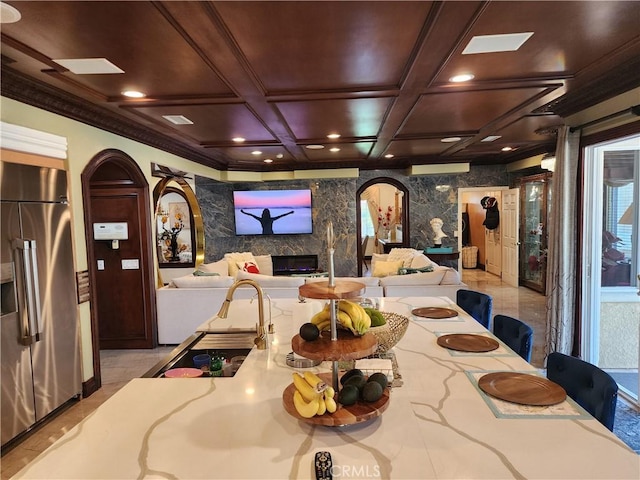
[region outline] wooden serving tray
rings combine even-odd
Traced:
[[[299,415],[296,410],[293,401],[293,395],[296,389],[292,382],[283,392],[283,404],[287,412],[294,417],[309,424],[331,426],[333,427],[351,425],[368,421],[376,418],[382,414],[388,407],[390,390],[388,387],[384,389],[382,397],[376,402],[371,403],[359,401],[353,405],[345,406],[338,404],[338,409],[333,414],[327,413],[320,416],[317,415],[310,418],[305,418]],[[331,382],[331,374],[319,374],[322,379],[329,383]],[[335,397],[337,403],[338,392]]]
[[[479,388],[491,396],[513,403],[536,406],[545,406],[554,405],[563,402],[566,398],[566,392],[561,386],[543,377],[537,375],[514,372],[495,372],[484,375],[479,379],[478,384]]]
[[[377,339],[372,333],[366,333],[362,336],[356,337],[349,331],[338,329],[337,334],[338,340],[332,341],[330,337],[330,332],[326,331],[322,333],[318,339],[314,341],[305,341],[297,333],[292,339],[291,343],[293,351],[299,355],[313,360],[330,361],[345,361],[358,359],[372,354],[376,351],[377,345]]]
[[[328,281],[314,282],[304,284],[299,287],[299,293],[302,297],[317,299],[345,299],[359,297],[367,286],[362,283],[353,281],[337,280],[335,282],[335,286],[330,287]]]
[[[469,352],[486,352],[494,350],[499,347],[499,343],[494,339],[483,335],[469,334],[450,334],[446,335],[443,335],[437,338],[437,344],[445,348],[458,351]]]

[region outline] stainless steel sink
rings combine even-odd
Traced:
[[[178,368],[193,368],[193,356],[200,354],[207,353],[211,355],[223,356],[228,364],[233,357],[248,355],[254,345],[255,332],[233,332],[231,333],[197,333],[190,337],[144,374],[141,378],[161,378],[167,370]],[[224,377],[234,376],[237,371],[230,368],[224,368]],[[201,378],[206,378],[210,376],[206,373]]]

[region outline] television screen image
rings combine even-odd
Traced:
[[[311,199],[311,190],[271,190],[237,191],[233,192],[236,235],[304,234],[313,234]]]

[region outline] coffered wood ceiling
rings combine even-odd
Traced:
[[[640,1],[479,2],[475,1],[421,2],[378,1],[222,2],[9,1],[21,14],[21,21],[2,25],[2,94],[125,136],[218,169],[256,171],[353,167],[364,169],[403,168],[410,165],[440,163],[503,164],[555,149],[554,127],[563,123],[562,118],[640,85]],[[519,50],[495,53],[461,54],[473,36],[534,32]],[[53,60],[75,58],[106,58],[125,73],[76,75]],[[454,84],[448,78],[461,73],[473,73],[476,77],[468,83]],[[194,124],[175,125],[162,118],[166,115],[183,115]],[[142,90],[147,97],[136,100],[122,96],[122,90]],[[441,143],[444,137],[461,137],[454,143]],[[493,142],[480,141],[491,134],[501,136]],[[307,149],[310,144],[325,145],[320,151]],[[238,135],[247,139],[242,145],[231,140]],[[328,140],[329,133],[340,133],[340,139]]]

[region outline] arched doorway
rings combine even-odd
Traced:
[[[118,150],[104,150],[96,155],[88,164],[81,175],[83,196],[89,279],[91,288],[91,323],[95,379],[97,389],[101,385],[99,349],[154,348],[157,344],[157,327],[155,305],[154,268],[152,234],[152,218],[149,205],[149,189],[147,181],[139,167],[131,157]],[[120,232],[119,240],[111,239],[110,228]]]
[[[407,188],[398,180],[388,177],[379,177],[366,182],[356,191],[357,244],[358,276],[362,276],[364,260],[366,254],[365,249],[367,243],[376,245],[382,241],[386,242],[386,246],[405,247],[410,247],[410,227],[408,207],[409,203],[409,193]],[[364,238],[362,220],[363,208],[367,209],[371,217],[374,230],[373,239],[369,238],[369,242],[363,242]],[[364,200],[368,201],[366,207],[361,206]]]

